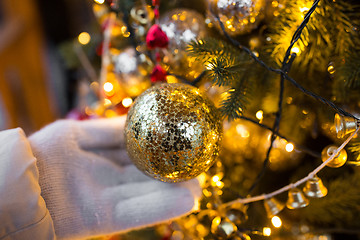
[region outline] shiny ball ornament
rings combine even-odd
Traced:
[[[345,149],[342,149],[336,157],[331,161],[326,164],[326,166],[334,168],[338,168],[342,166],[346,163],[347,159],[347,153]],[[338,147],[334,145],[329,145],[322,150],[321,157],[322,161],[324,162],[330,157],[334,154]]]
[[[143,54],[138,55],[137,57],[134,48],[131,47],[123,49],[120,53],[115,51],[111,51],[112,61],[114,65],[114,71],[120,83],[121,88],[125,91],[127,95],[131,97],[135,97],[139,95],[146,89],[150,87],[150,83],[148,75],[152,72],[153,65],[150,59]]]
[[[217,20],[213,14],[214,13],[218,15],[222,23],[224,24],[225,30],[228,34],[232,36],[249,33],[252,30],[258,27],[259,23],[264,16],[264,11],[266,3],[265,0],[207,0],[208,4],[208,16],[211,21],[216,27],[220,32],[222,31],[220,25]]]
[[[171,84],[164,83],[153,86],[140,95],[130,109],[127,118],[125,129],[126,146],[128,154],[136,167],[146,174],[158,180],[169,182],[178,182],[191,179],[203,172],[208,170],[216,160],[219,153],[219,144],[221,140],[222,130],[222,124],[220,115],[218,111],[209,99],[200,93],[198,89],[189,85],[177,83]]]
[[[169,47],[171,51],[176,49],[180,50],[184,50],[191,41],[203,38],[206,34],[206,30],[205,21],[204,17],[199,13],[193,10],[185,9],[176,9],[169,12],[163,16],[160,20],[160,25],[161,29],[165,32],[169,39]]]
[[[203,64],[199,61],[195,61],[195,58],[190,58],[185,51],[189,43],[194,40],[198,40],[204,38],[207,34],[207,30],[204,17],[199,13],[193,10],[185,9],[175,9],[163,15],[160,20],[160,27],[166,34],[169,39],[169,44],[167,49],[164,53],[164,56],[162,60],[169,68],[171,72],[190,78],[196,78],[195,74],[203,71],[204,69]]]

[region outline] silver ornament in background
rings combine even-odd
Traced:
[[[177,49],[180,50],[184,50],[189,43],[193,40],[203,38],[206,34],[206,29],[205,20],[203,16],[199,13],[193,10],[185,9],[176,9],[167,13],[160,19],[160,23],[161,29],[165,32],[169,39],[169,51]]]
[[[160,20],[160,27],[166,34],[169,39],[169,46],[165,51],[163,61],[168,67],[170,72],[185,76],[191,79],[203,71],[203,65],[199,62],[195,62],[195,59],[189,58],[186,52],[186,49],[189,43],[194,40],[198,40],[204,38],[207,34],[207,29],[203,15],[193,10],[185,9],[175,9],[163,15]]]
[[[148,76],[152,68],[152,64],[150,60],[143,54],[137,55],[133,47],[126,48],[118,54],[112,55],[112,59],[114,66],[114,71],[118,78],[122,86],[128,95],[132,97],[136,97],[137,96],[150,86],[150,82]]]
[[[258,27],[259,23],[264,16],[264,12],[266,4],[265,0],[207,0],[208,4],[208,16],[211,21],[217,28],[220,32],[222,31],[218,22],[212,13],[213,12],[219,15],[221,21],[224,25],[225,29],[228,34],[233,36],[236,35],[248,33],[252,30]]]

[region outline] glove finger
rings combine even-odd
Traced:
[[[151,179],[148,176],[146,181],[138,182],[128,182],[115,186],[105,189],[102,195],[103,199],[111,199],[115,202],[120,202],[140,196],[144,196],[154,192],[161,191],[165,191],[171,188],[178,188],[175,184],[166,183]]]
[[[93,153],[103,158],[105,158],[119,165],[124,166],[131,164],[132,164],[132,162],[129,157],[126,150],[121,148],[108,148],[106,149],[92,149],[88,151],[92,153]]]
[[[193,209],[195,200],[190,190],[183,188],[175,187],[177,188],[170,188],[160,189],[157,191],[127,199],[123,201],[118,202],[115,207],[114,215],[115,222],[114,226],[120,226],[124,229],[130,229],[158,224],[162,222],[170,220],[179,217],[188,213]]]
[[[83,158],[84,160],[89,159],[87,166],[85,170],[86,174],[89,178],[89,181],[94,182],[94,184],[104,186],[102,187],[116,186],[128,183],[135,182],[140,182],[149,181],[150,178],[140,171],[133,165],[122,166],[108,159],[99,156],[93,153],[89,152],[85,152]]]
[[[202,194],[202,188],[200,186],[198,179],[197,180],[196,178],[191,180],[179,183],[180,186],[181,184],[181,187],[184,187],[190,190],[191,191],[193,196],[198,199],[201,198]]]
[[[79,128],[78,140],[79,144],[83,149],[100,148],[112,148],[110,147],[124,148],[124,129],[126,118],[125,116],[121,117],[118,117],[106,119],[87,120],[79,122]]]

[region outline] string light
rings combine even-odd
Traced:
[[[291,49],[291,53],[294,53],[299,54],[300,52],[300,51],[299,47],[294,47]]]
[[[111,93],[113,91],[114,87],[112,83],[108,82],[106,82],[103,86],[104,91],[107,93]]]
[[[309,8],[307,7],[300,7],[299,9],[302,13],[309,10]]]
[[[271,221],[274,227],[276,228],[280,228],[282,225],[282,220],[279,218],[281,217],[275,216],[273,217],[272,217]]]
[[[285,147],[285,150],[288,152],[292,152],[294,149],[294,145],[291,143],[287,143]]]
[[[220,178],[218,175],[216,175],[212,177],[212,181],[217,182],[221,179]]]
[[[256,112],[256,118],[261,121],[263,118],[263,112],[264,111],[260,110]]]
[[[104,0],[95,0],[93,1],[99,4],[102,4],[106,1]]]
[[[264,227],[263,230],[263,235],[266,236],[270,236],[271,234],[271,228],[267,227]]]
[[[128,107],[130,107],[133,102],[132,98],[126,97],[128,98],[124,98],[122,101],[122,105],[127,108]]]
[[[83,32],[79,34],[78,39],[79,43],[83,45],[87,45],[90,42],[91,38],[90,34],[86,32]]]

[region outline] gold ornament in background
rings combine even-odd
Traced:
[[[222,130],[222,123],[220,115],[218,111],[209,99],[200,93],[199,89],[185,84],[176,83],[172,84],[162,84],[156,85],[146,91],[137,98],[134,104],[129,111],[125,128],[125,133],[127,149],[129,155],[135,165],[146,174],[162,181],[171,182],[177,182],[191,179],[208,170],[215,161],[219,153]]]
[[[245,34],[256,28],[261,20],[264,16],[263,12],[266,4],[264,0],[207,0],[208,4],[208,15],[211,21],[217,28],[221,33],[220,25],[212,13],[213,12],[218,15],[221,21],[224,25],[225,29],[228,34],[233,36],[241,34]]]
[[[338,168],[342,166],[346,163],[347,159],[347,153],[345,149],[342,149],[336,157],[331,161],[326,164],[326,166],[334,168]],[[334,145],[329,145],[322,150],[321,157],[322,161],[324,162],[330,157],[334,154],[338,147]]]
[[[130,11],[130,17],[129,21],[134,31],[136,39],[137,37],[139,42],[144,42],[145,40],[146,34],[148,30],[152,24],[151,24],[154,18],[154,11],[153,11],[151,6],[149,5],[145,5],[141,4],[139,5],[135,5]]]
[[[131,23],[135,29],[138,25],[146,25],[151,23],[154,18],[154,13],[150,5],[142,5],[142,4],[133,7],[130,12],[131,19]]]

